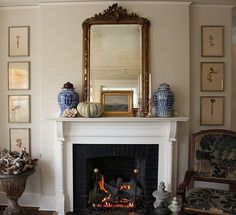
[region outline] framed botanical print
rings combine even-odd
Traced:
[[[222,26],[201,26],[201,53],[202,57],[222,57],[224,54],[224,27]]]
[[[9,122],[12,123],[29,123],[30,121],[30,95],[9,95],[8,98],[8,114]]]
[[[103,106],[103,114],[106,116],[132,116],[133,114],[133,91],[102,91],[101,94],[101,102]]]
[[[222,96],[203,96],[202,95],[200,105],[201,103],[200,112],[201,110],[200,117],[200,124],[203,125],[224,125],[224,97]]]
[[[30,62],[26,61],[28,62],[8,62],[8,89],[11,90],[21,90],[21,89],[25,90],[30,89]]]
[[[9,134],[10,150],[12,151],[16,151],[21,152],[22,149],[25,149],[30,155],[30,128],[10,128],[9,130]]]
[[[11,26],[13,27],[8,27],[8,53],[9,57],[25,56],[29,56],[30,52],[30,27],[28,26]]]
[[[201,65],[201,91],[224,91],[224,62],[202,62]]]

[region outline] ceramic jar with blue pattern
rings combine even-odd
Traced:
[[[170,90],[170,86],[168,84],[164,83],[161,83],[157,91],[154,93],[153,98],[154,103],[156,112],[155,115],[155,116],[160,117],[173,117],[173,112],[174,98],[175,100],[174,93]]]
[[[74,88],[72,83],[68,82],[66,83],[65,83],[61,91],[58,95],[58,103],[60,107],[61,111],[60,115],[63,116],[63,113],[66,108],[72,109],[73,108],[77,108],[77,106],[79,102],[79,97],[78,93],[74,91]]]

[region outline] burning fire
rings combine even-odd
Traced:
[[[122,198],[116,199],[112,201],[111,195],[107,189],[106,191],[104,177],[102,174],[100,177],[100,180],[98,181],[99,189],[100,192],[104,192],[108,195],[103,198],[102,198],[101,202],[97,204],[93,204],[93,207],[100,208],[134,208],[134,203],[132,199],[124,198]],[[122,190],[128,190],[132,189],[132,186],[129,184],[123,184],[117,189]]]
[[[98,183],[99,184],[99,188],[101,192],[102,191],[106,193],[108,192],[106,190],[105,187],[104,183],[105,185],[104,181],[104,177],[102,174],[101,177]]]

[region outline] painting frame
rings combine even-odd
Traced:
[[[30,123],[31,121],[30,107],[31,99],[30,95],[8,95],[8,122],[11,123]]]
[[[201,91],[212,92],[222,92],[224,91],[225,73],[225,63],[223,62],[201,62]]]
[[[106,116],[133,116],[133,91],[126,91],[122,90],[124,91],[101,91],[101,103],[103,107],[103,115]]]
[[[31,154],[31,129],[29,128],[9,128],[9,147],[11,151],[14,151],[21,152],[22,149],[25,148],[26,152],[30,154]]]
[[[204,57],[223,57],[224,55],[224,26],[220,25],[205,25],[201,26],[201,56]]]
[[[8,63],[8,89],[11,90],[29,90],[30,88],[30,61],[11,61],[9,62]]]
[[[220,126],[224,125],[224,96],[201,96],[200,99],[200,125],[203,126]]]
[[[30,56],[30,26],[11,26],[9,27],[8,28],[8,56],[11,57],[19,57]]]

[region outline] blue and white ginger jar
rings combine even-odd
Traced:
[[[164,83],[161,83],[157,91],[154,93],[153,98],[154,103],[156,112],[155,115],[155,116],[160,117],[173,117],[174,113],[173,109],[175,97],[173,92],[170,90],[170,86],[168,84]]]
[[[60,115],[63,116],[63,113],[66,108],[72,109],[73,108],[77,108],[77,106],[79,102],[79,97],[78,93],[74,91],[74,88],[72,83],[68,82],[66,83],[65,83],[61,91],[58,95],[58,103],[60,107],[61,111]]]

